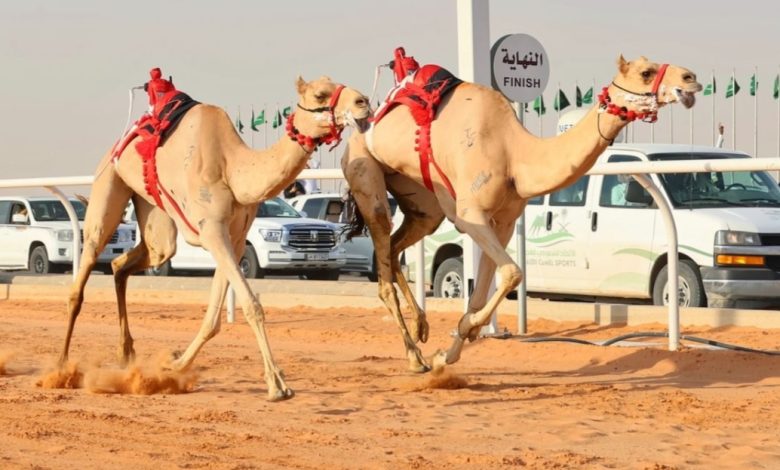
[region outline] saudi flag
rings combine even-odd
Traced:
[[[732,77],[729,82],[727,86],[726,94],[726,98],[730,98],[734,96],[739,92],[740,88],[735,78],[733,77]]]
[[[593,104],[593,87],[589,88],[583,96],[580,89],[577,85],[576,90],[575,99],[576,107],[580,107],[584,104]]]
[[[256,127],[262,125],[266,124],[265,115],[265,110],[263,110],[255,117],[253,113],[252,126],[252,130],[256,131],[260,130]]]
[[[780,98],[780,74],[777,74],[775,80],[774,79],[773,94],[773,98],[776,99]]]
[[[539,96],[533,101],[532,108],[537,114],[539,116],[544,115],[546,111],[546,110],[542,96]]]
[[[703,95],[706,96],[714,95],[716,92],[716,81],[714,76],[712,76],[711,82],[705,86],[704,90],[703,91]]]
[[[556,111],[560,111],[564,109],[570,105],[570,103],[568,99],[565,95],[563,91],[559,89],[557,94],[554,100],[553,106]]]
[[[287,119],[290,115],[292,111],[292,107],[290,106],[286,107],[285,107],[282,112],[282,116]]]
[[[277,112],[272,123],[272,128],[276,129],[277,128],[282,125],[282,119],[283,119],[281,114],[277,109]]]
[[[243,130],[244,126],[242,122],[239,114],[236,119],[236,121],[235,125],[239,133],[243,133]]]
[[[756,95],[756,93],[758,85],[757,79],[755,74],[751,76],[749,93],[751,97]]]

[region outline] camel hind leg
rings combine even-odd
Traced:
[[[76,320],[82,307],[84,289],[90,274],[96,263],[99,255],[116,229],[121,220],[126,205],[130,198],[132,191],[121,179],[107,161],[110,155],[106,155],[101,164],[101,169],[96,176],[92,188],[83,226],[83,247],[76,279],[71,286],[68,302],[68,324],[64,343],[59,360],[60,365],[66,364],[68,357],[70,344]]]
[[[139,244],[130,251],[116,258],[112,262],[120,328],[120,341],[118,350],[120,363],[124,366],[131,362],[134,358],[133,339],[130,333],[126,305],[126,295],[128,278],[131,274],[142,271],[151,266],[157,266],[166,261],[175,254],[176,244],[176,228],[174,223],[164,211],[152,205],[140,197],[135,195],[133,202],[138,223],[137,235],[141,238]]]

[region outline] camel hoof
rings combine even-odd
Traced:
[[[287,389],[283,390],[278,390],[274,393],[269,393],[269,401],[274,402],[284,401],[293,398],[295,394],[292,389]]]
[[[432,373],[440,373],[444,368],[447,364],[447,351],[438,350],[433,356],[431,361],[432,367]]]
[[[426,373],[430,371],[432,367],[427,364],[423,363],[413,363],[409,365],[409,371],[420,374]]]

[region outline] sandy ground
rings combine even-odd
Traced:
[[[0,301],[0,468],[216,468],[220,469],[323,468],[604,468],[670,469],[677,468],[780,468],[780,357],[701,348],[691,343],[677,354],[666,351],[660,339],[641,347],[602,347],[555,342],[530,344],[514,340],[485,339],[468,345],[460,362],[438,376],[409,374],[395,325],[381,310],[335,309],[268,309],[268,329],[274,353],[297,395],[290,402],[267,403],[260,356],[253,335],[243,320],[228,326],[202,350],[191,373],[167,379],[167,391],[183,388],[185,393],[129,394],[94,391],[148,391],[156,376],[154,365],[161,353],[185,348],[198,328],[203,307],[147,304],[131,305],[131,325],[141,366],[120,372],[115,358],[118,330],[112,303],[87,303],[77,324],[71,357],[85,375],[85,389],[48,389],[40,386],[61,345],[65,327],[64,302]],[[537,321],[528,325],[535,336],[549,335],[601,340],[636,331],[662,330],[661,324],[627,328]],[[684,328],[683,333],[755,348],[780,350],[780,331],[745,328]],[[431,315],[431,340],[423,347],[426,355],[448,345],[456,315]]]

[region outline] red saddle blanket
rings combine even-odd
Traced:
[[[147,113],[137,120],[133,128],[116,144],[113,155],[113,160],[116,161],[130,142],[138,136],[140,140],[135,144],[135,148],[141,157],[145,189],[159,207],[164,209],[161,194],[165,197],[171,206],[193,232],[198,233],[197,229],[189,223],[178,205],[159,182],[156,163],[156,152],[159,146],[169,137],[188,110],[201,103],[194,100],[186,94],[177,90],[172,90],[161,97],[155,105],[152,113]]]
[[[455,198],[455,192],[449,180],[434,160],[430,137],[430,128],[441,100],[463,82],[445,69],[436,65],[424,65],[411,78],[405,80],[389,93],[383,105],[377,111],[372,120],[375,125],[391,110],[398,105],[406,105],[409,109],[418,126],[415,150],[419,153],[421,171],[424,184],[429,190],[433,191],[433,185],[430,174],[430,165],[433,165],[450,194]]]

